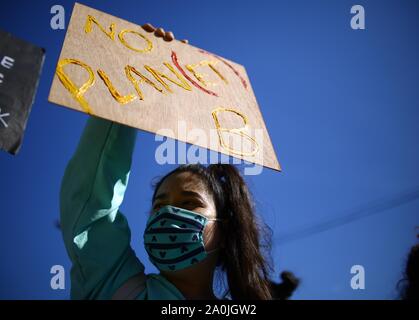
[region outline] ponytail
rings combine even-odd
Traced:
[[[223,234],[229,236],[224,238],[224,249],[220,253],[220,264],[222,269],[226,272],[230,295],[234,299],[271,299],[270,287],[270,283],[268,279],[269,267],[267,262],[264,257],[263,250],[270,249],[268,244],[264,247],[261,241],[259,232],[261,229],[260,224],[254,213],[254,207],[250,192],[244,180],[235,167],[231,165],[221,164],[208,166],[209,174],[221,183],[224,203],[222,203],[219,213],[221,219],[226,219],[227,223],[222,226],[223,230]]]

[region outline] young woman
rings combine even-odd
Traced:
[[[208,165],[183,165],[163,177],[156,185],[152,200],[152,210],[143,236],[145,246],[151,261],[160,270],[160,274],[145,275],[143,266],[130,246],[131,235],[126,218],[119,210],[129,179],[131,161],[137,130],[129,127],[91,116],[88,121],[76,151],[66,169],[62,182],[60,197],[61,227],[66,247],[72,262],[71,279],[71,298],[79,299],[216,299],[213,290],[213,276],[217,265],[225,272],[228,284],[229,294],[232,299],[271,299],[270,284],[268,277],[269,265],[264,257],[259,224],[255,215],[250,193],[244,181],[234,166],[222,164]]]
[[[152,263],[160,270],[160,274],[144,274],[144,268],[130,246],[131,235],[126,218],[119,210],[129,180],[131,161],[137,130],[92,116],[88,121],[78,147],[64,174],[60,195],[61,227],[66,247],[72,262],[71,279],[71,298],[79,299],[216,299],[213,290],[214,271],[218,267],[224,272],[228,283],[229,296],[233,299],[272,299],[268,274],[270,268],[264,256],[262,241],[266,238],[260,234],[262,228],[257,220],[248,188],[235,167],[230,165],[184,165],[167,174],[157,183],[152,199],[152,208],[143,237],[146,250]],[[173,39],[173,34],[157,29],[155,34],[169,41]],[[155,27],[144,25],[146,31],[153,32]]]

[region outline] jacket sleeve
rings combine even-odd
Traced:
[[[71,277],[71,299],[110,299],[116,290],[129,278],[144,271],[144,267],[137,258],[130,245],[131,234],[126,218],[119,210],[129,180],[131,161],[136,138],[136,129],[98,118],[92,117],[88,120],[76,151],[66,169],[62,181],[60,193],[60,213],[62,233],[67,251],[72,262]]]

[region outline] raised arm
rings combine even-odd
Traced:
[[[110,299],[116,290],[129,278],[144,271],[144,267],[136,257],[130,245],[131,234],[126,219],[119,210],[129,180],[131,161],[136,138],[136,130],[132,128],[102,119],[91,117],[88,121],[74,155],[67,166],[61,185],[60,200],[61,224],[65,244],[72,263],[71,276],[71,299]]]

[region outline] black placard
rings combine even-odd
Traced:
[[[0,148],[14,155],[18,152],[21,146],[26,125],[34,99],[42,66],[44,60],[45,50],[35,46],[27,42],[16,38],[9,33],[0,30]]]

